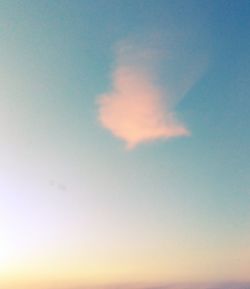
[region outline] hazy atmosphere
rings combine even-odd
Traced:
[[[139,0],[9,1],[1,0],[0,5],[0,280],[0,289],[250,289],[250,92],[250,1],[198,1]]]

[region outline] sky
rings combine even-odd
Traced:
[[[155,284],[199,283],[232,284],[214,288],[232,289],[241,288],[238,283],[250,282],[249,272],[250,262],[250,116],[249,112],[250,102],[249,84],[250,76],[250,1],[172,1],[154,0],[4,1],[0,3],[0,241],[0,288],[5,289],[75,289],[112,284],[143,284],[148,288],[159,288]],[[196,289],[194,285],[180,288],[173,285],[167,288]]]

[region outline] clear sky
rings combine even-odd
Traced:
[[[250,131],[250,92],[250,1],[163,1],[159,0],[11,1],[0,2],[0,161],[0,287],[13,289],[26,288],[55,288],[58,284],[70,288],[83,284],[146,282],[250,281]]]

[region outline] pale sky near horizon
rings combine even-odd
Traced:
[[[84,284],[147,282],[249,281],[250,255],[250,112],[250,68],[250,1],[171,1],[135,0],[63,1],[1,1],[0,6],[0,137],[0,288],[55,288],[55,284],[69,287]]]

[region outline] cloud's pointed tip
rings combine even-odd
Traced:
[[[162,130],[162,134],[160,135],[143,139],[137,140],[131,141],[133,140],[128,140],[124,139],[125,143],[125,150],[127,151],[131,151],[135,149],[142,144],[151,143],[157,140],[161,140],[160,139],[164,141],[174,138],[184,137],[188,137],[191,136],[191,132],[185,127],[180,125],[179,126],[174,128],[174,131],[169,131],[169,127],[164,130]]]
[[[191,135],[191,132],[184,126],[180,125],[176,127],[175,127],[172,133],[172,137],[187,137]]]

